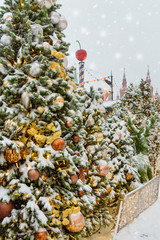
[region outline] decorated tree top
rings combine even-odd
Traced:
[[[130,114],[131,118],[134,114],[134,118],[135,116],[137,120],[137,124],[141,125],[141,121],[151,117],[156,111],[157,113],[157,108],[154,100],[152,95],[151,94],[151,90],[149,85],[146,81],[142,80],[138,86],[134,86],[132,83],[128,88],[128,90],[127,92],[123,97],[116,105],[115,107],[119,114],[123,119],[125,116],[127,121],[127,115]]]

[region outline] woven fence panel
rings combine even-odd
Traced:
[[[157,159],[156,164],[156,170],[157,172],[160,171],[160,155]]]
[[[158,176],[154,178],[141,187],[127,194],[124,199],[121,214],[119,224],[118,231],[122,228],[146,209],[150,206],[157,200],[159,191],[159,176]]]

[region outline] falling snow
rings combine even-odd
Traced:
[[[146,79],[147,67],[149,64],[152,83],[154,90],[158,89],[160,93],[160,86],[159,82],[160,76],[160,56],[157,52],[159,48],[160,36],[158,29],[159,29],[160,16],[160,0],[133,0],[121,0],[117,1],[109,0],[103,0],[99,1],[95,0],[83,0],[79,1],[71,0],[57,0],[57,3],[63,4],[60,11],[68,20],[68,27],[64,32],[67,42],[71,43],[69,51],[69,66],[74,65],[78,68],[78,62],[75,57],[75,53],[79,47],[76,42],[77,39],[81,42],[82,48],[86,50],[88,54],[85,63],[85,67],[90,71],[95,70],[96,74],[92,72],[92,76],[85,72],[85,80],[92,80],[94,74],[94,78],[100,78],[110,74],[112,69],[114,78],[114,82],[115,98],[122,85],[123,70],[119,70],[125,67],[127,80],[128,84],[132,82],[134,83],[140,81],[141,78]],[[104,84],[104,88],[109,87]]]
[[[94,79],[107,76],[105,75],[110,75],[111,70],[113,71],[115,96],[121,87],[122,83],[123,71],[125,67],[128,85],[130,82],[140,81],[141,78],[146,79],[147,65],[150,65],[150,69],[152,84],[155,91],[159,84],[159,93],[160,91],[160,86],[159,81],[160,75],[160,71],[159,67],[160,63],[160,55],[156,53],[155,49],[159,49],[160,36],[158,33],[160,17],[160,1],[158,0],[153,1],[139,0],[119,0],[121,1],[103,0],[97,3],[97,0],[81,0],[80,5],[77,1],[71,0],[59,0],[62,5],[62,9],[63,13],[66,17],[73,16],[70,20],[71,21],[68,28],[65,32],[67,39],[67,41],[71,43],[70,50],[72,53],[69,59],[69,65],[79,66],[74,54],[78,48],[76,40],[80,40],[83,49],[87,50],[88,55],[84,66],[90,71],[94,70],[97,72],[91,75],[85,72],[85,78],[88,80]],[[109,88],[104,83],[104,87]],[[99,83],[97,81],[96,87]]]

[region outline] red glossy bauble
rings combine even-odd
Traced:
[[[80,153],[76,152],[75,154],[78,156],[80,156]]]
[[[81,212],[79,212],[75,214],[69,214],[68,218],[70,222],[66,227],[68,231],[72,232],[74,233],[79,232],[84,228],[85,224],[85,219]]]
[[[76,184],[78,180],[78,178],[77,174],[72,174],[70,178],[71,178],[72,184]]]
[[[35,233],[35,240],[46,240],[47,238],[47,232],[45,231],[43,232],[41,232]]]
[[[87,54],[86,50],[82,49],[76,51],[76,56],[77,60],[82,61],[83,61],[87,58]]]
[[[93,214],[93,210],[90,210],[90,212],[89,210],[87,214],[89,215]]]
[[[33,181],[35,181],[39,178],[40,174],[40,172],[36,169],[30,169],[28,172],[28,178]]]
[[[71,127],[72,123],[71,121],[66,121],[66,127]]]
[[[74,143],[78,143],[80,139],[80,137],[78,136],[73,136],[73,141]]]
[[[83,182],[85,181],[85,179],[84,172],[82,168],[79,168],[78,178]]]
[[[14,203],[13,202],[5,203],[0,201],[0,219],[2,219],[10,215],[11,212],[14,208]]]
[[[82,190],[78,192],[79,196],[82,197],[84,195],[84,191]]]
[[[106,176],[108,174],[109,170],[109,166],[107,164],[105,165],[98,165],[97,167],[97,171],[99,176]]]
[[[54,150],[57,151],[63,150],[65,147],[65,141],[61,138],[57,138],[59,139],[54,140],[51,145]]]

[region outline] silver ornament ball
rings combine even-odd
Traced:
[[[7,28],[6,24],[2,24],[1,26],[3,32],[4,31],[8,30],[8,26]]]
[[[53,24],[57,24],[60,20],[60,16],[59,13],[58,13],[54,11],[52,11],[50,16],[51,18],[51,20]]]
[[[14,15],[10,12],[8,12],[4,14],[3,17],[4,22],[12,20],[13,16]]]
[[[68,25],[68,23],[65,17],[63,16],[61,16],[59,21],[57,25],[55,26],[61,31],[62,31],[66,29]]]
[[[43,45],[44,49],[51,49],[52,48],[50,44],[47,42],[43,42]]]
[[[68,58],[65,56],[64,55],[63,62],[62,63],[65,68],[67,68],[68,64]]]
[[[38,5],[40,5],[42,7],[47,7],[45,8],[50,9],[51,8],[53,3],[52,0],[37,0]]]
[[[25,108],[28,109],[30,105],[30,93],[26,92],[23,92],[21,98],[22,103]]]
[[[5,75],[7,74],[7,71],[3,65],[3,64],[0,63],[0,72]]]
[[[11,44],[12,42],[12,38],[9,36],[5,34],[1,37],[0,41],[2,44],[6,46]]]
[[[39,24],[34,24],[32,25],[31,26],[31,31],[34,37],[33,41],[38,42],[39,40],[38,35],[41,34],[39,35],[43,36],[43,27]]]
[[[42,72],[40,64],[36,61],[36,62],[31,63],[31,67],[30,68],[29,73],[32,77],[36,77],[40,76],[41,72]]]

